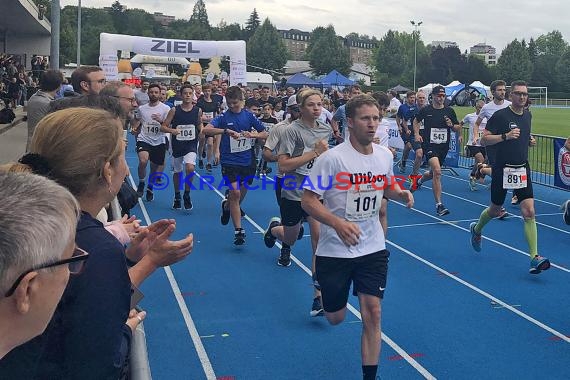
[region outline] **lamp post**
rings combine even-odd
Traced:
[[[418,28],[422,25],[423,21],[415,22],[417,21],[411,20],[410,22],[414,27],[414,61],[413,82],[413,90],[416,91],[416,82],[417,62],[417,50]]]
[[[81,64],[81,0],[79,0],[78,3],[77,24],[77,43],[76,60],[77,68],[79,68]]]

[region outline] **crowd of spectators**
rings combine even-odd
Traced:
[[[6,54],[0,54],[0,97],[6,107],[15,108],[24,106],[27,101],[36,91],[43,73],[48,69],[48,63],[46,58],[34,55],[31,61],[32,70],[27,72],[24,65],[17,60],[14,56]]]

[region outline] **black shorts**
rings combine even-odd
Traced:
[[[503,167],[492,166],[492,170],[491,195],[491,202],[494,204],[499,206],[503,204],[506,196],[507,190],[503,188]],[[526,199],[534,198],[530,167],[528,163],[525,165],[527,176],[527,187],[519,189],[514,189],[512,193],[518,197],[519,203]]]
[[[321,288],[322,300],[324,310],[328,312],[336,312],[346,307],[351,283],[353,284],[353,295],[357,296],[360,293],[371,295],[382,299],[386,288],[388,267],[390,253],[387,249],[367,255],[353,258],[341,258],[320,256],[316,256],[316,278]]]
[[[221,171],[223,177],[230,183],[235,183],[239,181],[239,185],[242,186],[247,182],[248,185],[251,185],[255,176],[255,167],[249,166],[226,165],[222,164]]]
[[[422,145],[421,142],[415,140],[415,136],[411,141],[412,149],[415,151],[422,149]]]
[[[136,152],[138,153],[144,151],[149,152],[149,159],[151,163],[158,165],[163,165],[165,160],[166,144],[162,144],[154,146],[142,141],[137,141],[136,146]]]
[[[296,225],[308,217],[308,215],[301,206],[301,201],[296,201],[282,198],[280,204],[281,223],[285,226],[291,227]]]
[[[486,151],[485,147],[479,146],[466,145],[466,149],[468,154],[468,157],[475,157],[475,155],[479,153],[482,154],[483,157],[486,158]]]
[[[282,186],[282,181],[283,181],[282,177],[275,176],[275,192],[277,203],[280,207],[281,206],[282,196],[281,198]]]
[[[426,160],[429,162],[430,159],[434,158],[438,158],[440,166],[443,166],[445,162],[445,159],[449,150],[449,145],[447,144],[439,144],[444,146],[442,147],[437,147],[433,145],[422,146]]]
[[[404,130],[400,135],[404,143],[404,144],[411,143],[415,140],[414,133],[412,129],[410,135],[407,135]]]

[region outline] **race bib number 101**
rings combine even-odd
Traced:
[[[379,191],[375,189],[369,184],[367,189],[362,189],[358,190],[354,189],[347,191],[345,218],[349,221],[362,221],[372,217],[377,217],[380,207],[382,198]]]

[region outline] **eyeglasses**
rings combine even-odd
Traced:
[[[9,290],[5,293],[4,297],[10,297],[14,292],[19,285],[23,278],[29,273],[43,269],[49,268],[62,265],[68,265],[68,268],[71,275],[78,275],[83,271],[85,263],[89,256],[89,253],[80,248],[76,246],[74,251],[71,257],[66,259],[59,260],[51,263],[43,264],[32,268],[26,271],[20,275]]]
[[[127,100],[132,104],[137,103],[136,98],[134,97],[130,98],[128,97],[116,96],[112,96],[119,99],[123,99]]]
[[[528,97],[529,94],[526,92],[516,91],[511,92],[512,95],[514,95],[522,97]]]

